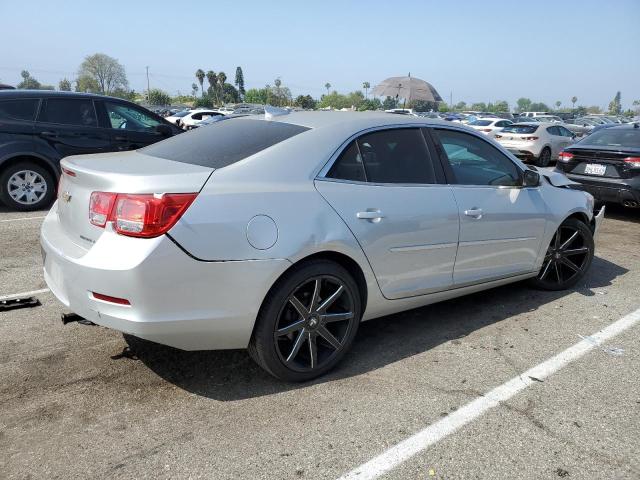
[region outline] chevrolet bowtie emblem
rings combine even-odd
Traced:
[[[64,191],[61,196],[62,200],[63,200],[68,203],[71,201],[72,197],[72,195],[68,193],[70,192]]]

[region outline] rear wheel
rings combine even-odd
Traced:
[[[353,342],[361,318],[361,301],[358,287],[351,275],[341,265],[325,260],[316,260],[303,265],[288,274],[276,284],[268,296],[260,311],[249,347],[249,353],[258,364],[275,377],[288,381],[306,381],[326,373],[342,359]]]
[[[542,267],[536,278],[531,281],[535,287],[550,290],[562,290],[572,287],[582,278],[591,265],[594,253],[594,242],[592,232],[586,224],[576,219],[568,219],[557,230],[546,252]]]
[[[544,167],[548,166],[551,160],[551,150],[547,147],[545,147],[541,152],[539,157],[535,160],[535,165],[540,167]]]
[[[15,210],[24,211],[38,210],[49,206],[55,197],[55,181],[50,172],[38,164],[31,162],[20,162],[7,167],[0,175],[0,199],[9,207]]]

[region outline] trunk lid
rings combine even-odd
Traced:
[[[639,156],[638,152],[626,152],[615,149],[597,148],[599,149],[575,148],[565,149],[565,151],[572,154],[573,158],[562,166],[563,170],[569,173],[596,177],[613,178],[629,178],[638,174],[638,170],[632,170],[625,164],[624,159],[631,156]]]
[[[172,161],[143,154],[136,151],[128,152],[65,157],[61,162],[63,173],[59,183],[57,214],[62,228],[73,243],[88,250],[95,243],[105,230],[89,223],[89,206],[91,193],[95,191],[126,193],[190,193],[199,192],[213,171],[213,168]]]

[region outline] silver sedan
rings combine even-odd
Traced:
[[[604,212],[594,215],[592,195],[579,190],[565,176],[530,169],[491,139],[459,124],[380,113],[336,112],[301,112],[281,116],[233,118],[135,151],[64,158],[58,200],[42,224],[41,241],[44,258],[44,277],[51,290],[65,306],[94,323],[184,350],[245,348],[267,372],[289,381],[304,381],[327,372],[339,362],[353,342],[360,322],[528,278],[534,287],[554,290],[570,288],[588,271],[594,252],[594,234]]]

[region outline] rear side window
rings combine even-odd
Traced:
[[[468,125],[473,126],[487,126],[491,124],[493,122],[489,120],[474,120],[476,121],[469,122]]]
[[[273,121],[236,119],[218,122],[205,127],[181,134],[151,145],[140,150],[141,153],[170,160],[213,168],[222,168],[255,154],[267,148],[308,130],[309,128],[297,125]]]
[[[6,100],[0,101],[0,119],[30,121],[34,119],[39,101],[39,99],[14,99],[10,100]]]
[[[405,129],[393,129],[378,131],[361,136],[346,149],[336,161],[328,173],[326,177],[346,180],[365,181],[372,183],[418,184],[432,184],[437,183],[433,165],[422,133],[419,129],[407,128]]]
[[[507,133],[526,134],[530,134],[535,132],[538,128],[538,126],[532,125],[520,125],[514,124],[516,125],[509,125],[504,128],[503,132]]]
[[[89,127],[97,127],[97,119],[93,101],[89,99],[64,99],[50,98],[45,101],[44,109],[42,109],[39,120],[41,122]]]

